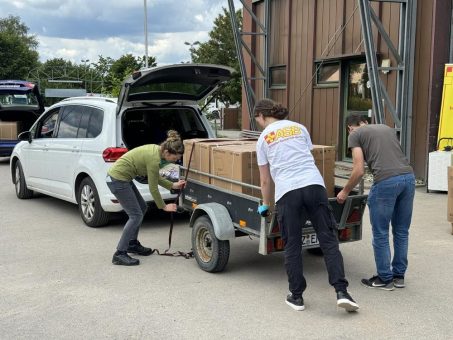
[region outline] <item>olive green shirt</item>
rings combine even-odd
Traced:
[[[161,154],[159,145],[149,144],[151,145],[144,145],[133,149],[129,151],[116,161],[108,171],[108,175],[117,180],[131,182],[136,176],[147,176],[148,178],[149,190],[158,208],[161,209],[166,205],[162,198],[159,191],[158,186],[159,185],[169,190],[171,189],[173,183],[165,179],[159,175],[159,171],[161,162]]]

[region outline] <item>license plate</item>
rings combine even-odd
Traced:
[[[302,246],[308,246],[315,245],[319,245],[319,242],[316,233],[309,233],[311,234],[306,234],[302,235]]]

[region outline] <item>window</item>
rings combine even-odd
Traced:
[[[348,88],[347,107],[348,111],[357,111],[368,112],[372,107],[371,89],[369,87],[369,78],[368,74],[367,65],[365,62],[355,62],[350,64],[349,71],[348,84]]]
[[[338,86],[340,79],[340,62],[329,63],[325,63],[321,62],[315,65],[317,70],[316,77],[316,84],[323,86],[323,85]]]
[[[94,108],[90,108],[90,118],[87,131],[87,138],[94,138],[98,136],[101,133],[102,129],[104,112],[102,110]]]
[[[273,66],[269,68],[270,80],[270,88],[286,88],[286,65],[280,65],[278,66]]]
[[[77,138],[78,129],[80,124],[80,122],[83,112],[83,107],[74,105],[70,105],[63,108],[60,115],[60,121],[58,130],[57,135],[58,138]]]
[[[38,138],[51,138],[53,137],[56,124],[58,117],[59,109],[57,109],[53,111],[43,119],[41,125],[40,123],[40,128]]]
[[[103,119],[104,114],[102,110],[95,108],[87,107],[83,107],[83,113],[81,118],[79,127],[78,129],[77,138],[94,138],[98,136],[102,131]]]

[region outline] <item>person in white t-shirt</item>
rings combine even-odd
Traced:
[[[286,303],[295,310],[304,310],[303,292],[306,288],[306,281],[303,274],[303,270],[301,253],[302,249],[302,227],[309,219],[317,234],[321,248],[323,252],[329,278],[329,283],[334,287],[337,294],[337,305],[349,311],[356,311],[359,307],[347,291],[348,282],[345,278],[343,260],[339,247],[336,223],[329,206],[324,181],[315,164],[311,151],[313,147],[309,133],[303,125],[286,119],[289,113],[287,109],[269,99],[262,99],[257,102],[254,109],[254,114],[257,124],[264,129],[257,142],[257,158],[260,174],[260,182],[263,199],[263,203],[257,211],[263,216],[267,215],[271,199],[271,181],[275,182],[275,208],[284,243],[285,255],[285,265],[288,277],[290,294],[287,296]]]

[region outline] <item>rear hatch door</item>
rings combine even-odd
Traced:
[[[0,80],[0,120],[17,121],[31,119],[30,114],[34,116],[35,120],[44,110],[44,104],[43,99],[40,94],[38,86],[30,82],[18,80]]]
[[[168,103],[174,102],[187,103],[195,103],[203,99],[217,89],[231,78],[233,69],[229,67],[219,65],[201,64],[178,64],[173,65],[138,71],[126,79],[120,92],[117,109],[117,115],[124,109],[136,106],[137,103],[151,102]]]

